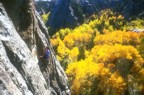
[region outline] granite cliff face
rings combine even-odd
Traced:
[[[70,95],[70,91],[68,87],[67,81],[67,77],[63,69],[60,65],[59,61],[56,58],[51,45],[50,42],[49,35],[47,29],[43,23],[38,13],[36,12],[33,1],[29,0],[3,0],[1,1],[0,2],[0,95]],[[42,56],[43,47],[46,47],[44,46],[49,46],[51,51],[51,55],[49,60],[49,64],[44,64],[43,60],[39,60],[38,58],[41,54]]]

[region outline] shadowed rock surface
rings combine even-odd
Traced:
[[[55,5],[53,10],[52,10],[50,15],[49,18],[48,23],[47,21],[46,26],[49,26],[51,28],[50,31],[50,35],[53,35],[55,30],[60,28],[64,28],[69,26],[70,27],[76,26],[77,24],[77,18],[74,14],[72,7],[70,6],[71,0],[59,0],[57,4]]]
[[[70,91],[68,87],[67,80],[67,76],[66,76],[64,71],[59,62],[56,58],[50,43],[49,35],[47,29],[43,23],[40,17],[36,11],[34,5],[33,1],[29,0],[3,0],[1,1],[0,2],[0,95],[70,95]],[[49,64],[44,64],[44,60],[39,60],[38,57],[43,54],[43,47],[46,47],[44,46],[49,46],[51,51],[50,59],[49,60]]]
[[[139,17],[141,18],[144,17],[144,11],[143,7],[144,3],[144,0],[53,0],[49,1],[40,1],[36,2],[37,8],[39,5],[39,9],[41,8],[47,12],[45,13],[50,12],[50,14],[48,20],[46,24],[47,27],[50,27],[50,35],[56,34],[54,33],[61,28],[72,28],[89,20],[89,18],[92,14],[97,13],[102,10],[105,9],[112,9],[112,10],[124,15],[125,18],[129,20],[130,19],[136,18]],[[41,4],[42,2],[45,7],[44,9]],[[38,10],[38,11],[42,12],[39,10]]]

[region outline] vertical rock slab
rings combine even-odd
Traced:
[[[33,95],[29,89],[28,88],[22,76],[21,75],[13,65],[10,61],[8,57],[7,56],[5,49],[1,41],[0,44],[0,61],[1,59],[0,64],[0,77],[1,75],[0,80],[0,93],[1,93],[0,95],[7,95],[11,94],[16,95]]]
[[[34,4],[32,0],[13,0],[16,2],[12,2],[11,0],[2,0],[2,3],[0,0],[0,53],[1,51],[0,58],[0,69],[3,75],[4,76],[0,76],[0,93],[5,93],[6,95],[70,95],[70,91],[68,87],[67,78],[64,71],[56,57],[54,53],[53,49],[51,45],[48,31],[40,17],[35,10]],[[47,46],[50,48],[51,54],[50,61],[49,59],[49,64],[44,64],[43,61],[45,60],[41,60],[37,57],[41,55],[42,55],[43,49],[43,48]],[[5,82],[4,78],[6,78],[9,80]],[[13,93],[13,89],[16,89],[14,94]],[[10,85],[7,83],[9,81]],[[24,11],[19,11],[19,10],[23,10]],[[28,24],[27,22],[28,19]]]
[[[34,59],[29,49],[25,43],[21,38],[18,33],[17,33],[13,24],[7,15],[1,3],[0,7],[2,11],[1,10],[0,17],[0,27],[2,27],[0,31],[1,31],[1,40],[4,45],[5,49],[7,53],[7,57],[9,58],[12,63],[20,73],[23,77],[32,93],[35,95],[49,95],[50,93],[50,92],[49,88],[48,88],[45,80],[37,64],[38,62],[38,61]]]

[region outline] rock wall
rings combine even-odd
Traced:
[[[70,95],[70,91],[68,87],[67,81],[67,77],[63,69],[60,65],[59,61],[56,58],[54,52],[50,43],[49,35],[47,29],[35,9],[33,1],[29,0],[3,0],[1,1],[0,2],[0,95]],[[43,47],[44,47],[47,46],[50,48],[51,54],[48,64],[44,64],[44,60],[42,58],[41,61],[38,57],[43,54]]]

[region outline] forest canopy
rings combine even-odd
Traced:
[[[95,14],[91,16],[91,20],[87,23],[82,24],[74,29],[70,29],[68,28],[59,30],[56,34],[52,36],[51,41],[58,58],[65,69],[68,77],[72,93],[72,95],[130,95],[134,95],[133,92],[136,95],[140,95],[144,94],[144,35],[143,31],[134,32],[134,29],[142,29],[144,25],[144,20],[139,18],[129,21],[125,20],[123,16],[112,11],[108,9],[106,10],[102,10],[100,16]]]

